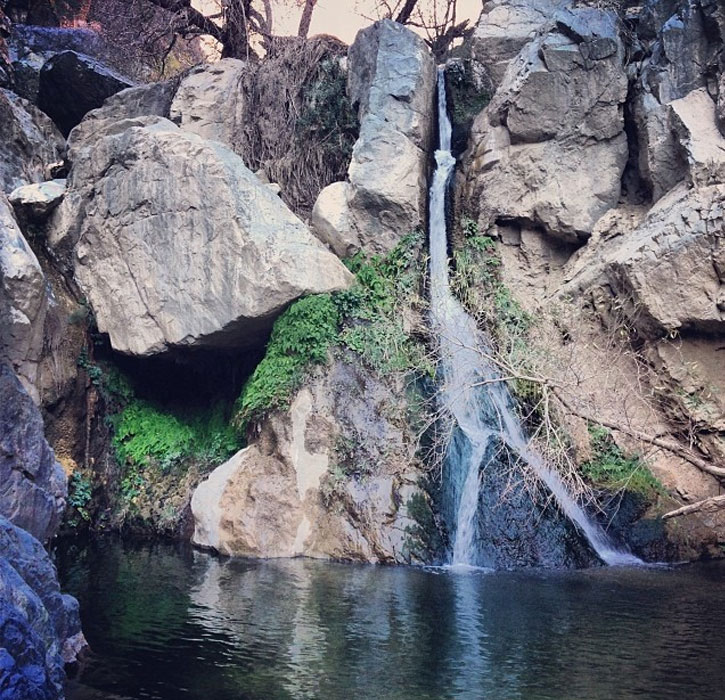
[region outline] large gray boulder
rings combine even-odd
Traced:
[[[96,59],[73,51],[65,51],[55,55],[43,64],[39,77],[38,104],[41,109],[52,118],[63,134],[67,135],[82,119],[86,113],[101,106],[105,99],[118,92],[132,86],[132,81],[109,68]]]
[[[490,0],[484,2],[482,11],[469,42],[471,57],[485,67],[495,87],[500,84],[511,61],[527,43],[534,39],[538,31],[549,22],[556,12],[570,4],[571,0]]]
[[[10,363],[35,401],[40,402],[36,387],[38,367],[42,355],[44,338],[44,325],[50,301],[49,291],[45,276],[35,255],[22,233],[5,196],[0,192],[0,319],[0,359]]]
[[[0,191],[7,193],[20,186],[48,179],[50,166],[61,160],[64,148],[64,140],[50,119],[33,105],[8,90],[0,89]]]
[[[421,477],[420,465],[415,458],[415,441],[391,416],[403,408],[404,382],[391,386],[354,361],[337,360],[328,368],[320,369],[293,398],[290,408],[265,418],[251,443],[210,474],[195,490],[191,505],[195,522],[194,543],[227,555],[259,557],[290,557],[299,555],[370,562],[405,563],[411,560],[410,541],[417,526],[407,507],[412,496],[422,497],[418,484]]]
[[[389,20],[383,20],[361,31],[349,51],[348,93],[359,114],[361,129],[354,147],[346,184],[334,183],[322,191],[313,211],[312,224],[314,232],[339,255],[348,255],[362,249],[383,254],[391,250],[405,234],[424,224],[426,211],[428,155],[431,144],[434,95],[436,74],[433,58],[425,43],[410,30]]]
[[[619,201],[622,174],[629,154],[624,129],[623,109],[628,84],[623,65],[624,48],[619,35],[616,15],[592,8],[558,12],[548,29],[524,48],[510,66],[503,81],[491,102],[475,121],[467,156],[465,193],[472,210],[478,211],[484,229],[497,221],[541,228],[549,235],[573,243],[588,238],[597,220]]]
[[[220,144],[183,131],[169,121],[157,116],[113,122],[86,143],[75,143],[70,151],[73,162],[66,198],[54,214],[49,239],[52,246],[74,248],[75,277],[93,308],[99,330],[108,333],[113,348],[121,353],[148,356],[177,346],[244,347],[261,344],[276,317],[295,299],[308,294],[329,292],[347,288],[354,279],[342,263],[311,235],[306,226],[245,166],[240,157]]]
[[[66,476],[45,439],[43,421],[38,409],[22,386],[12,370],[7,364],[0,363],[0,513],[42,542],[50,540],[56,533],[65,504],[67,492]]]
[[[65,681],[64,664],[73,662],[86,643],[80,628],[78,603],[75,599],[60,592],[56,571],[46,551],[35,538],[0,515],[0,697],[27,700],[59,700],[63,698]]]

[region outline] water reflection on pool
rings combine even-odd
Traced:
[[[636,698],[725,698],[725,564],[711,564],[670,569],[597,569],[575,572],[494,573],[344,565],[309,560],[233,561],[166,544],[144,545],[104,541],[81,547],[67,544],[57,552],[62,585],[80,599],[84,628],[93,652],[69,690],[69,699],[122,697],[167,700],[230,700],[292,698],[388,698],[392,699],[469,698],[540,700]]]

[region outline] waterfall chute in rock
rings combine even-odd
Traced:
[[[444,69],[439,67],[438,83],[439,149],[435,153],[436,167],[430,191],[430,285],[432,326],[437,336],[442,378],[441,394],[443,406],[453,419],[465,444],[465,449],[449,450],[450,472],[455,500],[451,564],[463,566],[481,563],[476,551],[477,518],[481,493],[481,472],[494,460],[497,443],[509,450],[513,457],[528,466],[551,493],[561,511],[582,533],[601,560],[610,565],[640,564],[639,558],[617,548],[606,534],[570,495],[561,479],[530,446],[515,410],[514,402],[494,365],[486,358],[491,356],[490,343],[451,291],[449,281],[445,201],[447,188],[455,163],[451,151],[451,122],[448,118]]]

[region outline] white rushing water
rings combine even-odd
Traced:
[[[438,336],[442,376],[441,392],[444,404],[472,447],[458,468],[465,471],[457,512],[452,561],[453,566],[471,565],[475,561],[474,540],[480,488],[480,465],[489,448],[497,442],[505,444],[517,456],[532,468],[541,482],[550,490],[563,513],[577,526],[603,561],[611,565],[641,564],[640,560],[629,553],[618,550],[603,530],[593,521],[570,495],[561,479],[531,448],[516,413],[512,399],[496,368],[487,358],[491,356],[490,343],[450,290],[445,202],[448,183],[455,164],[451,151],[452,126],[448,116],[444,72],[439,67],[438,82],[439,149],[435,152],[436,168],[430,191],[430,264],[431,314],[432,324]]]

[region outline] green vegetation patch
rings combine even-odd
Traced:
[[[609,430],[600,426],[590,425],[589,429],[592,451],[592,458],[581,465],[582,474],[596,486],[611,491],[625,490],[642,496],[649,502],[655,502],[657,495],[665,493],[662,484],[656,479],[640,456],[635,454],[628,456],[616,445]]]
[[[422,237],[419,232],[403,238],[397,247],[386,256],[369,256],[359,253],[345,263],[356,276],[357,283],[349,290],[333,294],[314,295],[298,300],[276,321],[263,359],[245,385],[235,405],[234,423],[243,432],[251,421],[259,419],[272,410],[285,408],[311,368],[326,363],[335,348],[346,348],[358,354],[366,364],[381,373],[416,371],[432,373],[423,343],[407,327],[404,313],[420,301],[418,296],[422,275],[419,261]]]
[[[235,407],[235,422],[242,430],[250,421],[260,417],[270,410],[286,406],[301,383],[309,367],[326,362],[330,346],[338,341],[340,318],[338,308],[329,294],[306,297],[297,301],[275,322],[265,356],[245,385]]]

